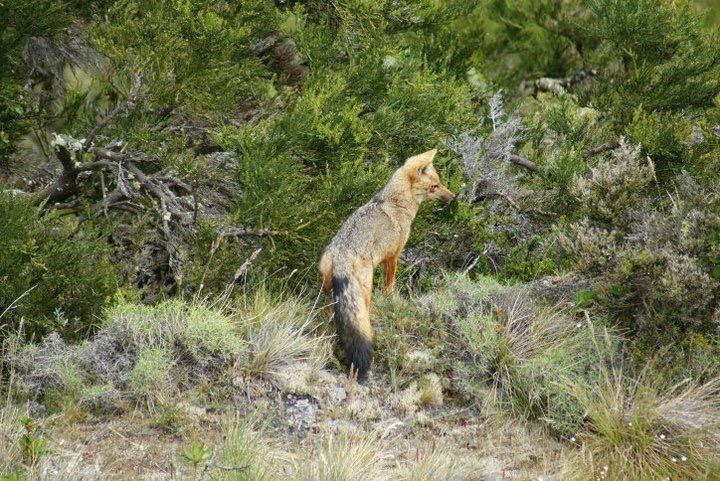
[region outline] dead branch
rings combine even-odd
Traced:
[[[85,139],[83,143],[83,150],[87,150],[92,144],[97,135],[105,128],[109,125],[111,121],[121,113],[132,109],[139,98],[139,95],[141,83],[141,76],[135,73],[133,84],[127,99],[124,101],[117,104],[91,131]]]
[[[583,154],[586,158],[592,157],[601,153],[617,149],[620,145],[620,139],[615,139],[595,147],[587,149]]]
[[[531,161],[520,156],[519,155],[511,154],[508,159],[511,162],[515,164],[526,168],[534,172],[536,172],[539,170],[536,164]]]
[[[64,145],[56,144],[55,154],[61,164],[62,169],[56,180],[46,187],[40,194],[37,201],[38,205],[44,202],[48,204],[53,204],[61,202],[76,194],[77,192],[77,184],[76,180],[78,172],[76,170],[74,165],[72,152]]]
[[[37,200],[38,204],[52,205],[63,201],[76,194],[78,189],[77,182],[77,177],[80,172],[97,169],[97,165],[76,165],[74,158],[79,160],[82,154],[90,150],[95,150],[91,147],[93,141],[101,131],[109,125],[120,113],[133,107],[139,97],[141,78],[137,73],[134,77],[134,84],[126,101],[120,103],[114,108],[95,126],[84,140],[78,141],[67,135],[55,135],[51,145],[53,146],[55,155],[61,165],[62,169],[56,180],[44,189],[40,194]]]

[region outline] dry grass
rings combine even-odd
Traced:
[[[317,333],[315,328],[320,311],[316,305],[310,305],[297,298],[278,299],[261,290],[254,295],[240,312],[239,316],[248,346],[248,358],[242,369],[251,374],[270,376],[277,374],[281,368],[298,363],[307,363],[317,368],[323,367],[328,361],[330,353],[328,338]]]
[[[295,469],[294,478],[298,481],[387,481],[391,479],[387,468],[388,454],[383,448],[381,440],[377,436],[370,434],[356,434],[341,433],[327,436],[318,452],[314,453],[306,459],[300,460],[295,460]]]
[[[24,431],[20,421],[21,415],[19,409],[7,401],[0,410],[0,474],[8,474],[13,472],[13,466],[17,465],[22,459],[22,454],[19,444],[19,439],[23,435]]]
[[[393,477],[393,481],[434,481],[438,480],[449,481],[467,481],[473,479],[471,476],[472,470],[467,461],[462,461],[446,447],[435,447],[417,453],[416,457],[403,463],[397,470]]]
[[[672,386],[660,386],[652,377],[652,369],[646,369],[634,380],[619,369],[606,368],[595,386],[572,385],[571,390],[586,410],[587,421],[583,431],[574,437],[580,448],[577,458],[572,457],[567,470],[572,479],[639,480],[661,479],[684,480],[699,480],[708,479],[709,470],[720,461],[720,377],[700,385],[687,380]]]

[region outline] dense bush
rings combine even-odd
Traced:
[[[5,192],[0,194],[0,260],[0,312],[7,310],[2,317],[2,336],[17,332],[22,327],[22,334],[29,338],[38,338],[55,329],[70,338],[83,338],[98,325],[95,316],[114,299],[118,285],[117,272],[110,260],[110,250],[102,231],[87,229],[76,232],[78,226],[54,215],[40,217],[38,209],[27,199]]]
[[[557,246],[566,263],[593,281],[588,297],[598,303],[602,309],[651,346],[671,342],[691,332],[714,336],[717,332],[720,285],[716,264],[718,253],[717,234],[720,230],[720,212],[715,189],[704,189],[685,173],[674,179],[674,193],[665,201],[654,200],[648,193],[657,187],[652,160],[640,158],[637,150],[623,144],[611,160],[601,162],[585,177],[575,176],[570,191],[576,196],[582,219],[568,225],[559,236]]]

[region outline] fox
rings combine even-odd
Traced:
[[[385,186],[368,202],[359,208],[347,218],[324,250],[319,263],[323,291],[332,298],[334,309],[334,323],[338,333],[339,347],[344,354],[346,363],[359,380],[365,379],[372,363],[373,353],[372,339],[373,332],[370,320],[370,307],[374,270],[382,262],[384,273],[384,292],[391,295],[394,291],[397,260],[408,239],[413,221],[422,202],[427,198],[449,203],[455,196],[441,181],[432,163],[438,149],[434,149],[408,158],[393,174]]]

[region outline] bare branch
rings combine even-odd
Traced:
[[[536,172],[539,170],[536,164],[531,161],[524,158],[518,155],[512,154],[508,158],[509,161],[515,164],[526,168],[532,171]]]
[[[620,139],[615,139],[595,147],[591,148],[587,150],[583,153],[584,157],[588,158],[599,154],[604,152],[613,150],[617,149],[620,145]]]
[[[83,150],[87,151],[96,137],[103,129],[107,127],[114,118],[122,112],[130,110],[135,104],[139,97],[139,93],[141,84],[141,76],[135,73],[134,78],[134,82],[127,99],[124,101],[117,104],[91,131],[83,142]]]

